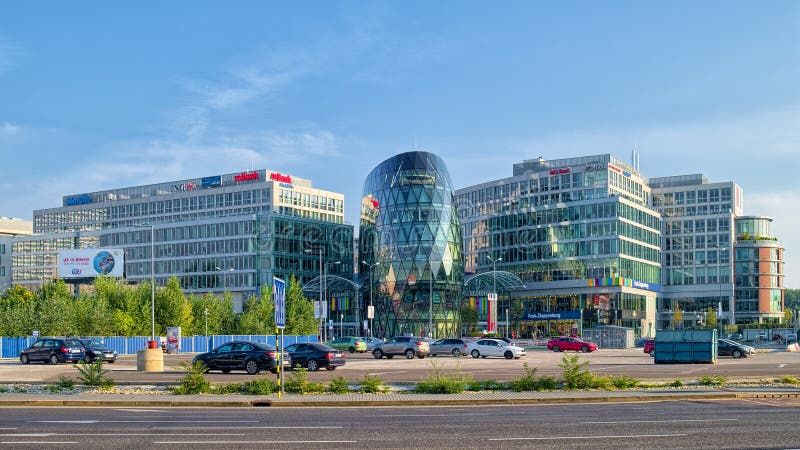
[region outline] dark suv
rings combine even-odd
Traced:
[[[27,364],[33,361],[39,361],[48,362],[52,364],[67,362],[77,363],[85,358],[85,354],[83,345],[75,339],[55,338],[41,338],[36,341],[29,347],[21,351],[19,357],[22,364]]]
[[[277,373],[278,369],[277,357],[278,353],[276,348],[271,345],[248,341],[234,341],[222,345],[209,352],[200,354],[194,357],[193,362],[201,361],[210,370],[219,370],[226,374],[233,370],[243,370],[252,375],[258,374],[262,370],[268,370],[273,373]]]
[[[419,358],[425,358],[430,352],[430,344],[426,339],[413,336],[400,336],[389,339],[385,342],[377,345],[372,353],[375,359],[380,359],[384,356],[390,359],[395,355],[403,355],[408,359],[413,359],[415,355]]]

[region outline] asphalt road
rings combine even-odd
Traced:
[[[455,358],[447,356],[408,360],[402,357],[376,360],[369,354],[347,354],[347,364],[332,372],[324,370],[308,375],[311,381],[325,381],[337,375],[352,380],[360,380],[367,374],[376,375],[384,381],[393,383],[416,382],[428,376],[435,365],[451,374],[457,370],[477,380],[509,381],[518,378],[523,372],[523,364],[527,363],[529,367],[538,369],[537,375],[560,376],[561,370],[558,365],[565,353],[533,350],[528,352],[526,357],[516,360],[507,360],[500,358],[474,359],[470,357]],[[721,356],[716,364],[654,364],[652,358],[642,352],[641,348],[622,350],[600,350],[596,352],[580,355],[581,361],[588,361],[590,370],[604,374],[626,375],[642,380],[670,381],[675,379],[694,380],[702,376],[724,376],[730,379],[772,379],[784,376],[800,376],[800,354],[781,351],[757,354],[748,358],[736,359]],[[192,360],[191,354],[165,355],[165,373],[140,373],[136,371],[136,361],[134,356],[123,356],[114,364],[106,364],[105,368],[111,370],[111,377],[120,382],[146,384],[177,381],[182,375],[176,368],[181,362]],[[26,382],[33,383],[57,381],[60,375],[77,377],[77,371],[72,364],[62,364],[54,366],[39,364],[21,365],[17,360],[5,360],[0,363],[0,383]],[[243,372],[236,372],[226,375],[213,371],[208,378],[213,382],[239,382],[255,378]]]
[[[247,409],[181,408],[0,408],[0,448],[214,448],[229,449],[252,448],[370,448],[457,448],[461,449],[510,448],[637,448],[793,448],[800,443],[797,427],[800,414],[800,400],[794,399],[705,401],[482,407],[402,407],[380,408],[251,408]]]

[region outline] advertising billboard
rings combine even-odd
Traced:
[[[76,278],[91,278],[101,275],[107,274],[116,277],[123,277],[124,267],[124,250],[120,248],[109,248],[105,249],[95,248],[89,248],[85,249],[65,250],[58,251],[58,276],[63,279]]]

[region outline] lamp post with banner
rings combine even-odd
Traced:
[[[487,325],[487,331],[493,332],[497,332],[496,328],[497,326],[497,307],[498,297],[496,289],[496,263],[502,261],[502,257],[496,259],[487,255],[487,258],[493,263],[493,292],[488,297],[488,304]]]
[[[370,296],[370,302],[368,310],[369,328],[369,336],[372,337],[373,335],[373,320],[374,316],[373,295],[373,286],[372,271],[373,267],[380,265],[380,261],[370,265],[364,260],[362,260],[362,263],[368,266],[369,274]]]
[[[318,248],[314,249],[305,249],[304,252],[310,254],[319,254],[319,274],[320,281],[319,294],[319,300],[318,302],[320,314],[319,315],[320,323],[319,327],[320,339],[324,340],[323,336],[325,335],[326,331],[324,320],[327,316],[327,307],[323,308],[324,303],[323,300],[323,295],[324,295],[322,287],[323,269],[323,265],[322,256],[324,252],[324,248]]]

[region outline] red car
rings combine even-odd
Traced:
[[[649,339],[645,341],[644,346],[644,353],[646,353],[653,357],[655,356],[655,343],[654,339]]]
[[[556,352],[572,350],[571,351],[591,352],[597,350],[597,345],[594,343],[582,340],[576,337],[553,337],[548,343],[548,349]]]

